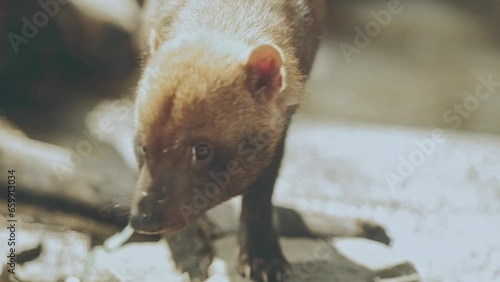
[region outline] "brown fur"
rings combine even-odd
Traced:
[[[150,178],[164,178],[162,169],[176,168],[182,170],[177,164],[187,162],[189,149],[196,141],[203,140],[216,144],[220,167],[211,167],[212,170],[225,169],[222,164],[235,160],[244,172],[233,177],[224,194],[210,204],[207,209],[244,191],[271,161],[278,144],[283,138],[289,119],[290,110],[295,108],[303,98],[305,78],[309,73],[315,49],[317,45],[320,23],[314,13],[318,13],[321,1],[302,1],[297,6],[286,0],[218,1],[177,0],[173,1],[151,1],[147,3],[145,28],[146,38],[150,37],[143,46],[145,62],[144,73],[140,82],[136,106],[136,146],[147,148],[146,157]],[[275,91],[276,98],[265,104],[259,103],[246,83],[248,74],[244,69],[251,51],[263,44],[275,44],[282,53],[284,74],[283,83],[287,87],[281,92]],[[241,153],[241,148],[248,139],[259,134],[266,135],[265,148],[250,162],[246,161],[250,156]],[[191,180],[181,180],[177,172],[175,180],[169,179],[171,186],[177,181],[189,186],[198,182],[202,184],[210,179],[184,171]],[[175,199],[168,195],[173,202],[165,206],[170,207],[191,201],[194,196],[190,188],[186,190]],[[172,210],[168,212],[168,218],[177,218],[179,212]],[[154,189],[139,185],[139,189]],[[308,10],[310,2],[315,10]],[[302,54],[313,53],[309,57]]]
[[[138,232],[153,233],[179,231],[213,207],[235,196],[244,194],[240,238],[240,273],[249,275],[256,280],[267,280],[261,273],[266,274],[271,281],[276,281],[286,265],[273,228],[271,197],[284,149],[284,141],[291,116],[304,97],[305,91],[304,85],[311,68],[318,45],[322,21],[323,0],[210,0],[172,0],[168,1],[151,1],[146,3],[142,42],[144,63],[136,100],[136,128],[135,145],[140,168],[140,175],[131,215],[131,224]],[[197,160],[195,150],[199,144],[208,145],[211,153],[207,159]]]
[[[195,47],[191,50],[177,50],[169,53],[173,60],[160,61],[158,73],[166,73],[163,68],[177,70],[161,77],[152,75],[147,100],[137,102],[137,132],[136,142],[138,146],[147,148],[147,162],[150,168],[159,170],[150,172],[154,179],[177,163],[183,163],[188,171],[188,149],[199,141],[210,142],[215,148],[218,158],[218,164],[209,169],[215,173],[226,170],[226,164],[234,160],[245,173],[234,175],[220,198],[211,202],[207,209],[218,203],[243,192],[244,188],[258,176],[261,169],[268,165],[278,142],[282,139],[287,117],[280,110],[268,108],[257,103],[252,94],[246,89],[242,63],[236,64],[225,58],[215,56],[209,51]],[[165,205],[173,209],[166,213],[171,218],[182,218],[179,214],[179,204],[192,205],[194,194],[187,186],[184,194],[174,197],[170,196],[173,202]],[[246,139],[260,135],[266,135],[266,148],[257,154],[243,152]],[[213,181],[202,173],[197,176],[186,170],[185,180],[176,172],[176,180],[169,179],[171,186],[176,182],[192,181],[190,187],[196,181],[201,189],[205,183]],[[138,188],[148,189],[151,187],[142,186]],[[227,109],[223,111],[214,109]]]

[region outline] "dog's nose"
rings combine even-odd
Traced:
[[[163,229],[165,220],[163,210],[162,208],[158,206],[153,204],[145,197],[139,201],[137,210],[131,214],[130,221],[131,226],[139,233],[144,233],[151,234],[160,233]]]
[[[164,221],[163,212],[159,211],[152,212],[148,212],[142,213],[132,214],[130,220],[131,227],[135,230],[140,233],[154,234],[159,233],[163,230],[163,223]]]

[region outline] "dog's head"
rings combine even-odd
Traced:
[[[145,69],[139,85],[136,106],[136,122],[135,149],[140,169],[140,173],[131,216],[131,224],[137,231],[146,233],[175,232],[214,206],[235,196],[244,193],[269,164],[275,154],[278,143],[282,140],[288,119],[284,113],[290,106],[286,96],[284,56],[278,47],[267,44],[252,48],[238,46],[229,51],[220,46],[232,47],[230,42],[212,42],[206,46],[199,46],[200,42],[172,42],[155,51]]]

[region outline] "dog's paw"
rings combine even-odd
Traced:
[[[200,263],[202,264],[198,267],[192,268],[186,271],[188,273],[190,282],[202,282],[206,281],[209,277],[209,267],[210,263],[206,264]],[[211,263],[211,258],[210,261]]]
[[[275,257],[271,258],[264,258],[246,253],[242,253],[239,257],[238,266],[238,271],[241,276],[251,279],[258,282],[278,282],[282,281],[285,276],[285,273],[289,270],[289,266],[285,259],[280,254]]]

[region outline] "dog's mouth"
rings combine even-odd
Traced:
[[[155,235],[164,234],[168,232],[164,229],[154,230],[144,230],[136,228],[132,226],[134,229],[134,231],[140,234],[149,235]]]
[[[131,226],[137,233],[149,235],[168,234],[176,232],[180,230],[188,224],[180,220],[173,221],[166,219],[166,215],[164,211],[156,211],[158,212],[138,213],[132,213],[129,221]]]

